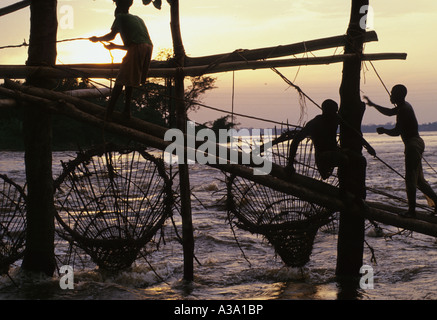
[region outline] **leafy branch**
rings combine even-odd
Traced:
[[[162,0],[153,0],[153,4],[156,9],[160,10],[162,6]],[[142,0],[143,4],[145,5],[149,5],[151,2],[152,4],[152,0]]]

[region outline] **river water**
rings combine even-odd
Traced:
[[[188,284],[183,281],[183,253],[172,224],[168,222],[164,230],[164,237],[158,251],[137,260],[130,270],[115,275],[103,274],[91,265],[74,268],[74,290],[60,290],[58,274],[51,278],[29,279],[19,268],[21,261],[11,266],[8,276],[0,276],[0,299],[63,299],[170,300],[179,299],[192,300],[281,299],[331,300],[338,299],[341,291],[335,277],[337,236],[335,230],[321,231],[317,234],[310,262],[303,268],[287,268],[268,242],[261,237],[229,226],[223,203],[224,177],[221,172],[206,166],[191,164],[190,169],[191,185],[195,196],[192,201],[196,261],[194,270],[195,280]],[[434,238],[416,233],[402,232],[396,228],[380,224],[384,235],[378,235],[372,225],[367,224],[364,263],[373,269],[373,288],[359,289],[357,298],[365,300],[437,299],[437,244]],[[378,160],[366,155],[368,162],[367,186],[405,198],[404,183],[401,177]],[[403,145],[399,138],[369,134],[364,136],[375,149],[379,157],[399,172],[403,174]],[[0,172],[6,174],[19,184],[24,185],[24,161],[22,152],[0,152]],[[437,132],[423,132],[422,136],[426,144],[425,158],[432,168],[437,168]],[[75,152],[55,152],[53,156],[54,176],[61,172],[60,162],[75,158]],[[437,191],[437,174],[424,162],[425,177]],[[383,196],[369,192],[368,199],[386,202],[392,201]],[[61,241],[56,244],[56,255],[63,256],[66,247]],[[180,217],[175,213],[175,225],[180,227]],[[422,195],[418,192],[419,203],[427,203]],[[376,263],[372,260],[372,253],[372,248]]]

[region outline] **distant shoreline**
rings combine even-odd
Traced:
[[[385,123],[387,124],[379,125],[374,125],[376,124],[368,125],[362,125],[361,129],[363,133],[372,133],[376,132],[376,128],[381,127],[392,128],[396,124],[392,123]],[[419,130],[420,132],[433,131],[437,131],[437,122],[432,122],[434,123],[420,124],[419,126]]]
[[[361,128],[362,133],[376,133],[376,129],[379,127],[392,128],[396,125],[393,123],[387,123],[385,124],[378,124],[362,125]],[[422,132],[437,131],[437,122],[432,122],[434,123],[419,124],[419,132]],[[276,134],[282,134],[280,133],[286,130],[286,128],[285,128],[276,128]],[[253,127],[243,127],[236,130],[246,129],[249,130],[249,133],[252,133]],[[275,128],[263,128],[265,129],[261,129],[261,131],[266,130],[272,130],[272,133],[275,134]],[[294,128],[290,128],[291,131]]]

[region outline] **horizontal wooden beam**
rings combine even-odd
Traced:
[[[63,91],[64,94],[74,97],[81,98],[92,98],[105,97],[109,96],[111,92],[111,88],[92,88],[88,89],[77,89],[73,90]]]
[[[209,65],[192,67],[178,68],[153,68],[149,70],[148,76],[152,78],[165,78],[174,77],[177,73],[181,72],[186,76],[195,76],[240,70],[251,70],[284,67],[290,67],[316,65],[324,65],[342,62],[357,56],[354,54],[344,54],[340,55],[302,58],[283,59],[256,61],[249,61],[227,62],[212,66]],[[121,64],[115,64],[108,68],[104,68],[95,64],[86,66],[65,65],[53,67],[41,67],[17,65],[0,65],[0,78],[24,79],[31,74],[39,74],[44,77],[57,78],[103,78],[107,79],[116,77]],[[408,55],[404,53],[375,53],[362,55],[362,60],[366,61],[389,60],[405,60]]]
[[[0,99],[0,108],[9,108],[17,106],[17,103],[15,99]]]
[[[315,51],[345,46],[347,40],[345,35],[341,35],[339,36],[335,36],[296,43],[255,49],[238,49],[231,52],[198,57],[185,57],[185,67],[207,66],[211,66],[227,62],[248,61],[271,59],[276,58],[295,55],[313,51]],[[151,66],[152,69],[157,68],[173,68],[177,67],[172,59],[165,61],[152,61]],[[370,31],[365,34],[364,42],[368,42],[379,41],[375,31]]]
[[[24,8],[31,5],[31,0],[24,0],[2,8],[0,8],[0,16],[6,15],[14,12]]]
[[[265,69],[285,67],[308,66],[313,65],[326,65],[336,63],[344,62],[345,60],[355,58],[356,54],[343,54],[341,55],[314,57],[303,58],[281,59],[274,60],[252,61],[227,62],[212,66],[188,67],[182,69],[185,75],[190,76],[199,76],[199,75],[241,70],[250,70]],[[397,59],[406,60],[406,54],[400,53],[385,53],[381,54],[366,54],[362,56],[362,61],[391,60]]]
[[[186,57],[185,67],[188,68],[183,70],[187,76],[196,76],[201,74],[205,70],[217,70],[214,72],[226,72],[226,65],[224,66],[225,71],[221,71],[216,67],[225,63],[240,62],[250,62],[287,56],[313,51],[344,46],[346,42],[345,35],[337,36],[272,47],[246,50],[241,49],[228,53],[214,55],[201,57]],[[120,64],[72,64],[68,65],[56,66],[56,69],[61,69],[64,71],[40,67],[10,66],[0,65],[0,78],[25,79],[30,73],[39,72],[45,76],[56,78],[77,78],[81,77],[106,78],[112,78],[116,77]],[[178,70],[171,58],[169,61],[152,61],[150,66],[149,77],[173,77]],[[365,42],[378,41],[377,34],[373,31],[368,31],[365,36]],[[246,65],[243,69],[249,68]],[[231,68],[228,64],[227,69]]]
[[[200,57],[185,57],[185,66],[194,66],[213,65],[226,62],[228,62],[262,60],[275,58],[294,55],[314,51],[345,46],[347,40],[345,35],[339,35],[341,36],[336,36],[290,44],[249,50],[245,49],[236,50],[232,52]],[[365,34],[364,42],[368,42],[379,41],[375,31],[370,31]]]
[[[430,216],[423,213],[417,213],[417,218],[410,218],[399,215],[402,211],[406,211],[406,209],[393,208],[388,207],[382,204],[374,203],[368,203],[369,208],[363,213],[366,218],[370,220],[376,221],[384,224],[416,232],[434,237],[437,237],[437,224],[435,220]]]

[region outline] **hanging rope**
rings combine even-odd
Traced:
[[[381,77],[375,67],[372,61],[369,60],[370,63],[376,75],[381,83],[388,94],[390,97],[391,95],[391,94]]]
[[[231,120],[233,124],[235,123],[234,120],[234,106],[235,90],[235,71],[233,71],[232,86],[232,97],[231,101],[232,105],[232,109]]]
[[[27,47],[31,45],[25,41],[27,40],[24,40],[22,44],[14,45],[10,45],[2,46],[1,45],[0,50],[4,49],[13,48]],[[72,38],[60,40],[55,41],[55,43],[61,43],[75,41],[85,40],[89,40],[89,38],[77,37],[79,38]],[[38,43],[41,44],[45,44],[52,43],[54,42],[46,42],[42,43]]]

